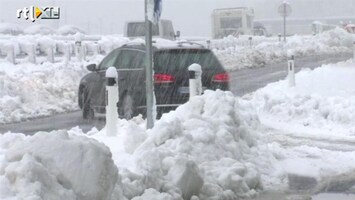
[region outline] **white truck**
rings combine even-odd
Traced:
[[[235,8],[231,8],[217,9],[213,11],[212,16],[212,38],[221,38],[225,37],[229,35],[237,36],[245,34],[250,35],[254,35],[254,10],[250,8],[242,7]]]
[[[163,38],[165,39],[174,40],[181,35],[179,31],[175,34],[173,26],[172,21],[163,19],[161,20],[160,20],[158,24],[153,24],[152,29],[152,33],[153,37]],[[144,37],[146,33],[146,26],[144,21],[131,21],[125,23],[124,32],[124,36],[127,37],[131,38]]]

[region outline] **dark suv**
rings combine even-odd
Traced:
[[[229,90],[229,76],[212,51],[203,47],[203,46],[191,43],[177,43],[173,45],[168,45],[160,46],[155,44],[153,48],[154,66],[154,86],[158,115],[167,112],[188,101],[189,95],[189,80],[188,67],[192,64],[197,63],[201,65],[203,72],[202,77],[203,89],[209,89],[214,90],[218,89],[225,90]],[[92,72],[82,78],[79,87],[79,105],[82,110],[83,118],[91,118],[95,115],[105,114],[105,72],[108,67],[112,66],[116,67],[119,75],[118,79],[119,91],[119,116],[126,118],[130,118],[140,113],[145,114],[146,106],[145,75],[145,48],[144,44],[128,44],[114,50],[106,56],[98,66],[92,64],[86,67]]]

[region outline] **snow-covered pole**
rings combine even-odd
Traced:
[[[118,128],[117,129],[118,111],[117,104],[119,100],[119,91],[118,84],[117,79],[118,81],[118,75],[117,71],[115,67],[109,67],[106,71],[106,132],[107,136],[115,136],[117,132]]]
[[[207,47],[208,49],[212,49],[211,46],[211,42],[212,41],[208,40],[205,42],[207,43]]]
[[[202,69],[200,65],[198,64],[193,64],[188,67],[189,75],[189,85],[190,99],[195,96],[203,94],[202,93],[202,83],[201,79],[202,75]]]
[[[47,49],[46,47],[47,61],[53,63],[54,63],[54,47],[52,45],[48,45]]]
[[[65,44],[64,46],[64,50],[65,62],[68,63],[71,59],[71,45],[69,44]]]
[[[6,45],[6,50],[7,54],[6,59],[7,61],[13,64],[15,64],[15,47],[13,45],[9,44],[10,45]]]
[[[80,62],[83,61],[83,54],[82,43],[83,35],[81,33],[77,33],[75,36],[75,54],[77,58]]]
[[[30,44],[28,45],[26,51],[27,49],[28,58],[29,62],[30,62],[34,64],[36,64],[36,48],[34,44]]]
[[[295,67],[294,56],[293,54],[289,54],[288,59],[288,75],[289,83],[289,87],[295,87],[296,83],[295,82]]]

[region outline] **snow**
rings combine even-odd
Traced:
[[[23,33],[23,31],[17,24],[5,23],[0,23],[0,34],[1,34],[18,35]]]
[[[253,38],[258,44],[251,46],[236,45],[232,46],[228,45],[243,39],[239,39],[232,37],[228,37],[222,40],[216,41],[211,41],[215,43],[212,47],[215,47],[214,51],[218,57],[229,71],[232,71],[245,68],[250,68],[261,67],[267,64],[278,62],[285,60],[288,52],[292,52],[297,57],[301,57],[315,55],[323,55],[344,53],[348,53],[352,52],[353,45],[353,41],[355,41],[355,36],[342,29],[339,28],[313,36],[301,36],[295,35],[288,38],[286,43],[273,41],[267,42],[268,38],[258,37]],[[226,44],[230,47],[222,48],[217,48],[222,45]]]
[[[0,62],[0,123],[9,123],[16,122],[38,117],[49,116],[54,114],[78,110],[77,101],[77,93],[79,81],[81,77],[88,73],[87,69],[84,67],[89,63],[82,63],[74,61],[67,64],[64,62],[55,63],[55,64],[46,62],[37,65],[26,63],[14,65],[7,62]],[[92,57],[92,62],[98,62],[103,56]]]
[[[281,124],[285,124],[288,129],[292,126],[298,126],[302,128],[310,128],[313,130],[306,133],[312,132],[316,134],[322,131],[326,134],[331,135],[333,131],[339,136],[355,136],[355,90],[353,86],[355,83],[355,64],[350,60],[345,62],[323,66],[312,71],[308,69],[304,69],[296,75],[296,87],[293,88],[288,86],[288,81],[284,80],[270,84],[264,88],[256,91],[253,97],[260,110],[260,114],[267,123],[273,127],[285,127]],[[316,129],[319,131],[312,131]]]
[[[158,121],[152,130],[144,130],[145,122],[138,117],[131,121],[120,120],[118,125],[119,131],[116,137],[106,137],[105,129],[91,136],[110,147],[116,164],[119,168],[123,186],[123,194],[128,198],[136,197],[144,193],[140,198],[144,199],[159,190],[164,197],[171,196],[175,199],[183,197],[187,199],[195,195],[202,199],[209,199],[225,197],[233,198],[242,197],[253,197],[262,187],[260,173],[255,163],[263,163],[264,171],[271,170],[271,163],[258,153],[259,148],[256,141],[257,135],[253,130],[258,124],[257,117],[249,112],[249,105],[236,99],[230,92],[216,91],[218,92],[206,91],[205,95],[194,98],[189,102],[180,107],[175,111],[163,115],[162,119]],[[246,106],[242,109],[238,108],[240,105]]]
[[[0,136],[0,199],[19,199],[26,197],[37,199],[130,199],[138,200],[143,199],[232,199],[254,197],[259,191],[271,189],[286,190],[290,180],[290,174],[313,178],[318,184],[309,190],[316,192],[322,192],[338,181],[350,181],[355,167],[354,153],[355,135],[355,92],[354,88],[355,64],[351,60],[341,63],[323,66],[314,70],[305,69],[296,75],[296,87],[290,88],[287,80],[276,82],[242,98],[235,97],[229,92],[215,91],[206,91],[204,95],[195,97],[175,111],[163,115],[152,130],[145,130],[146,121],[139,116],[129,121],[118,120],[118,132],[111,137],[107,136],[105,129],[100,131],[94,129],[85,134],[78,127],[67,131],[41,132],[31,136],[9,133]],[[45,62],[35,65],[19,59],[19,63],[15,65],[0,60],[0,123],[9,123],[52,114],[77,110],[77,92],[79,79],[88,72],[84,66],[92,62],[81,63],[74,60],[68,64],[61,61],[53,64]],[[229,66],[231,70],[277,61],[291,52],[297,56],[305,55],[350,52],[352,37],[339,29],[316,36],[308,37],[295,36],[290,38],[286,44],[261,43],[252,48],[236,47],[223,50],[215,50],[220,58],[225,62],[236,63],[240,62],[238,66]],[[106,53],[116,47],[130,41],[126,38],[103,37],[98,43]],[[42,50],[47,45],[54,45],[57,41],[50,37],[25,36],[22,41],[34,37]],[[9,44],[15,44],[18,52],[23,42],[10,40]],[[89,61],[98,62],[103,56],[94,56]],[[162,40],[161,44],[169,45]]]
[[[306,191],[311,194],[338,188],[339,184],[343,189],[351,191],[355,168],[354,151],[355,138],[352,130],[354,123],[352,104],[354,93],[354,62],[349,61],[323,66],[314,70],[305,69],[296,74],[296,87],[290,88],[287,80],[276,82],[242,98],[233,96],[231,92],[215,91],[207,91],[201,96],[197,96],[175,110],[162,116],[153,129],[145,130],[146,121],[139,116],[130,120],[118,119],[118,132],[108,138],[105,128],[101,131],[94,129],[84,134],[80,128],[74,128],[69,131],[60,131],[48,133],[40,132],[33,136],[9,133],[0,136],[0,193],[4,199],[26,195],[52,195],[54,199],[60,195],[70,198],[86,199],[81,194],[96,196],[105,190],[105,198],[120,199],[194,199],[233,199],[255,197],[260,191],[274,189],[284,191],[296,184],[293,176],[306,178],[312,181]],[[108,174],[106,179],[97,179],[100,170]],[[328,117],[323,116],[323,107],[327,107]],[[57,177],[69,177],[70,184]],[[102,180],[110,187],[99,187]],[[106,165],[97,159],[103,159],[112,164]],[[83,162],[77,155],[87,155]],[[12,173],[16,175],[18,182],[14,182]],[[76,171],[80,170],[94,170],[97,166],[98,171]],[[92,167],[84,167],[89,163]]]
[[[60,27],[56,32],[57,34],[62,35],[73,35],[77,33],[84,33],[84,31],[80,28],[73,25],[67,25]]]
[[[354,152],[355,136],[354,128],[355,126],[355,90],[353,86],[355,82],[353,78],[355,74],[355,66],[354,61],[351,60],[334,64],[325,65],[314,70],[304,69],[300,72],[296,74],[296,87],[289,87],[288,80],[282,80],[268,85],[264,88],[258,90],[252,94],[248,94],[244,98],[250,100],[256,107],[260,121],[265,130],[264,133],[266,140],[270,141],[269,149],[277,159],[278,163],[286,174],[293,176],[308,178],[315,181],[315,185],[311,187],[307,187],[307,191],[314,193],[323,192],[328,190],[333,191],[342,188],[345,192],[351,188],[354,176],[353,172],[355,168]],[[289,178],[289,184],[294,184]]]
[[[54,34],[55,31],[51,28],[45,25],[39,24],[35,24],[37,25],[32,25],[24,30],[24,33],[26,34],[37,35],[35,34],[44,35],[49,35]]]
[[[111,195],[118,177],[118,171],[112,160],[110,152],[108,148],[94,140],[83,136],[71,135],[64,131],[56,131],[49,133],[42,132],[30,137],[27,137],[21,134],[9,134],[0,135],[0,159],[1,163],[0,168],[0,198],[3,199],[66,199],[70,200],[79,199],[98,199],[107,200],[111,199]]]

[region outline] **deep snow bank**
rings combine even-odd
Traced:
[[[260,116],[276,126],[281,127],[283,122],[288,128],[293,125],[298,126],[293,128],[296,132],[301,127],[313,128],[323,131],[335,132],[339,135],[355,135],[355,78],[355,63],[350,60],[349,61],[336,64],[326,65],[312,71],[307,69],[303,70],[296,75],[296,88],[289,88],[287,79],[269,85],[255,92],[252,97],[260,111]],[[276,121],[280,123],[275,125]]]
[[[50,63],[45,63],[37,65],[27,63],[15,65],[5,62],[0,63],[0,124],[5,123],[16,122],[36,117],[48,116],[57,113],[61,113],[76,110],[78,109],[77,102],[77,93],[79,82],[82,76],[88,73],[85,63],[73,62],[67,64],[63,62],[54,64]],[[93,62],[97,62],[102,56],[93,58]]]
[[[226,68],[230,71],[246,68],[260,67],[272,63],[279,62],[286,59],[287,51],[292,52],[296,57],[299,56],[322,55],[333,54],[348,52],[352,52],[353,45],[352,44],[355,39],[354,35],[346,32],[345,30],[338,28],[337,29],[329,31],[313,36],[292,36],[288,38],[286,43],[274,42],[262,42],[252,47],[239,46],[239,45],[220,50],[215,49],[214,51],[219,58],[225,65]],[[223,39],[227,44],[239,39],[231,37]]]
[[[116,137],[105,137],[105,130],[93,135],[92,137],[106,144],[112,151],[115,162],[119,169],[121,178],[121,184],[117,186],[126,198],[135,200],[146,199],[189,199],[194,195],[193,199],[236,199],[240,197],[249,197],[255,195],[262,187],[262,175],[274,170],[272,162],[273,156],[267,152],[267,148],[262,149],[257,142],[258,135],[254,131],[258,129],[259,120],[250,104],[234,97],[230,92],[216,91],[218,92],[206,91],[204,95],[194,98],[189,102],[179,107],[176,111],[164,114],[161,120],[157,122],[153,129],[146,131],[142,120],[138,118],[129,121],[121,120],[117,123],[120,127]]]
[[[108,148],[94,140],[83,136],[70,135],[66,132],[62,131],[48,133],[40,132],[33,136],[27,137],[21,134],[0,134],[0,199],[20,199],[83,200],[110,200],[116,182],[118,178],[117,169],[112,160],[110,152]]]

